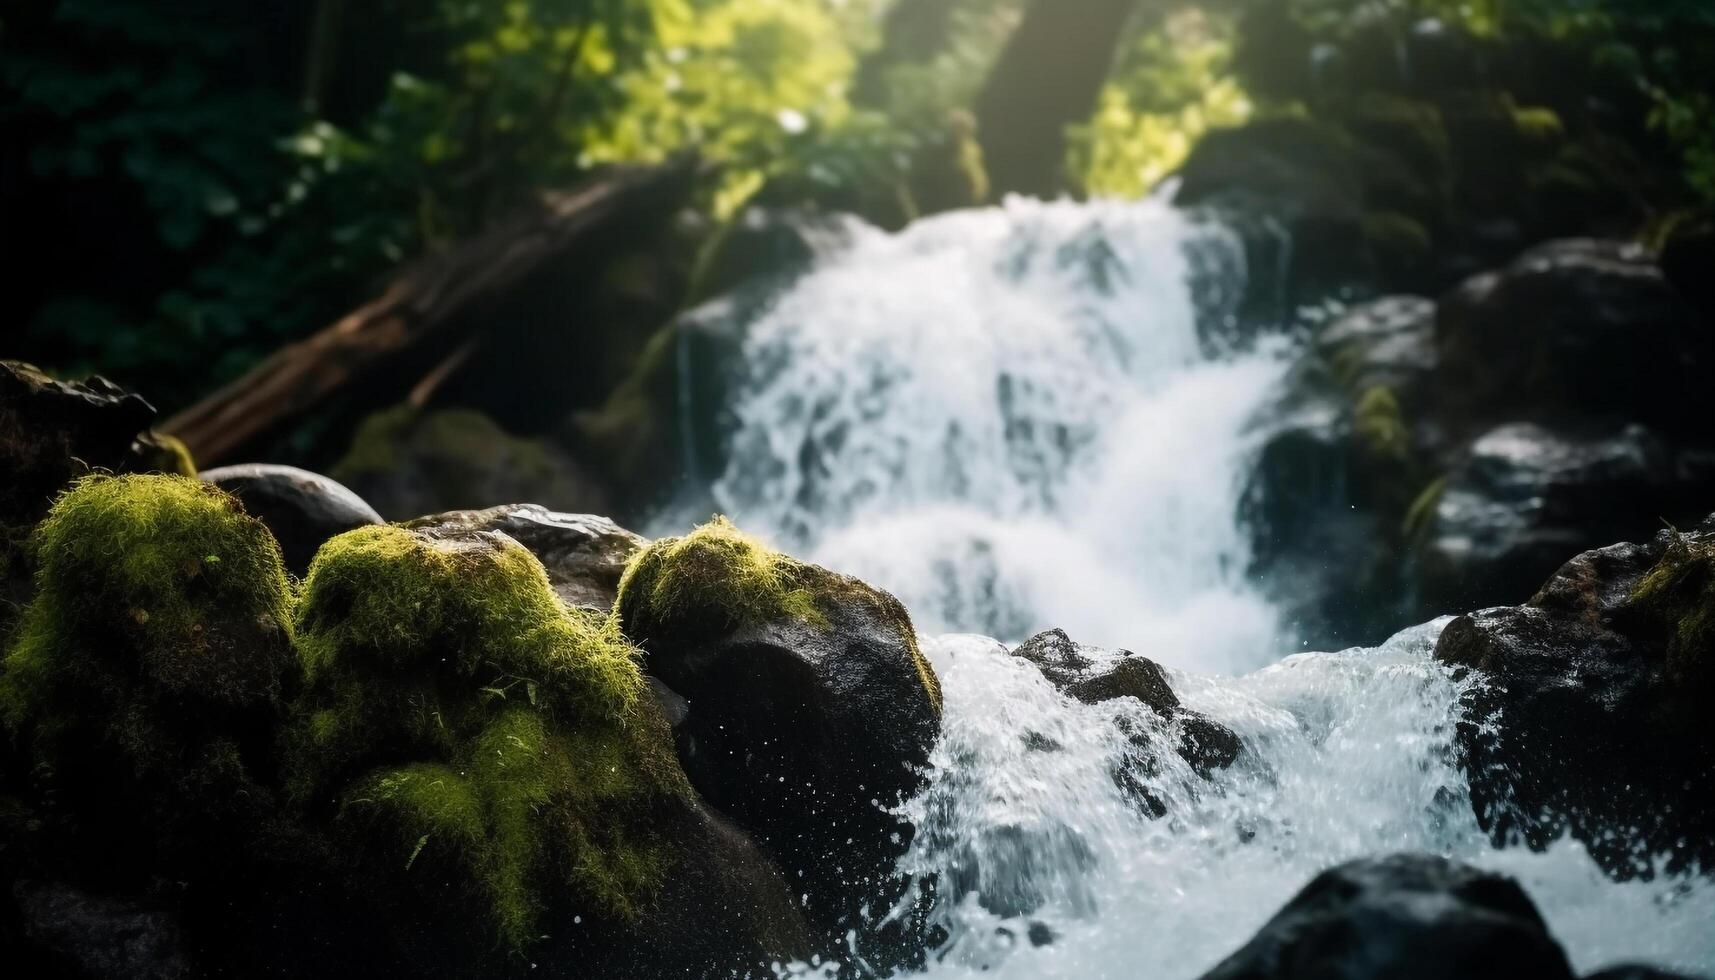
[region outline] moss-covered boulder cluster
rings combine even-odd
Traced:
[[[301,582],[289,575],[270,530],[216,485],[169,475],[91,476],[71,484],[33,531],[34,589],[0,665],[0,718],[10,746],[0,773],[0,862],[8,880],[52,881],[50,890],[20,889],[0,919],[0,934],[48,961],[78,953],[54,947],[30,896],[86,895],[175,936],[157,943],[202,972],[299,972],[341,962],[438,975],[540,971],[556,975],[655,976],[718,968],[743,974],[814,952],[813,932],[782,868],[804,877],[803,835],[874,853],[865,829],[899,830],[879,809],[913,786],[938,726],[938,689],[903,611],[891,597],[767,550],[722,521],[637,554],[612,611],[566,601],[533,551],[479,518],[358,527],[324,543]],[[697,744],[727,754],[708,721],[687,724],[684,700],[644,675],[645,664],[685,686],[701,717],[749,720],[753,736],[792,713],[826,757],[795,776],[825,781],[838,807],[801,820],[797,839],[773,836],[781,821],[734,808],[735,825],[704,806],[701,796],[755,785],[759,773],[722,772],[714,754],[678,756]],[[699,650],[723,650],[736,632],[785,630],[725,682],[706,670],[672,668]],[[862,882],[823,878],[829,908],[876,890]],[[805,702],[788,705],[784,679],[793,669]]]

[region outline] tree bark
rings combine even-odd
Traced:
[[[356,390],[383,404],[417,383],[437,387],[462,365],[477,336],[489,323],[481,314],[540,272],[597,261],[612,237],[650,226],[662,227],[689,196],[699,166],[686,158],[662,166],[621,171],[592,181],[575,191],[544,196],[541,206],[399,276],[378,297],[318,333],[274,353],[243,376],[169,420],[161,429],[182,439],[201,465],[223,461],[325,404],[334,394]],[[416,373],[391,371],[382,384],[383,368],[417,364]]]
[[[1136,0],[1032,0],[1018,29],[1009,40],[975,104],[979,135],[992,192],[1051,197],[1065,190],[1066,127],[1090,118]]]

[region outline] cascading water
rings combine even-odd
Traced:
[[[1222,230],[1148,200],[1140,203],[1024,203],[927,219],[894,236],[866,229],[761,309],[744,331],[745,377],[730,406],[738,422],[727,469],[712,489],[722,511],[783,547],[894,591],[913,613],[935,666],[946,690],[944,728],[929,789],[907,805],[919,833],[903,869],[938,878],[937,916],[951,937],[928,968],[934,977],[1194,977],[1234,949],[1317,871],[1347,858],[1400,850],[1434,851],[1519,876],[1581,970],[1624,959],[1706,970],[1715,965],[1715,886],[1700,878],[1613,883],[1570,841],[1542,853],[1492,847],[1478,829],[1450,750],[1457,685],[1429,658],[1440,622],[1409,630],[1377,649],[1280,657],[1294,643],[1254,582],[1237,498],[1262,433],[1256,421],[1287,365],[1288,341],[1232,346],[1216,341],[1243,269],[1237,244]],[[1170,751],[1174,733],[1129,698],[1090,707],[1065,698],[1002,645],[1059,626],[1080,642],[1134,650],[1171,667],[1182,700],[1242,735],[1249,749],[1238,764],[1206,782]],[[1114,781],[1113,766],[1136,747],[1117,722],[1157,748],[1147,787],[1166,815],[1151,818]]]

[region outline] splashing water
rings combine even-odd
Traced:
[[[924,645],[945,687],[944,731],[928,790],[906,805],[919,833],[903,869],[938,878],[937,916],[951,937],[929,967],[931,977],[1195,977],[1236,948],[1317,872],[1348,858],[1402,850],[1437,852],[1519,877],[1581,971],[1629,958],[1687,970],[1715,968],[1715,887],[1706,879],[1613,883],[1569,840],[1540,853],[1492,847],[1477,827],[1450,749],[1458,687],[1430,658],[1440,622],[1409,630],[1377,649],[1280,657],[1293,643],[1254,581],[1237,503],[1247,469],[1266,430],[1255,423],[1292,352],[1285,340],[1235,348],[1210,341],[1235,304],[1242,254],[1229,234],[1156,203],[1014,203],[933,218],[893,236],[867,229],[776,298],[747,325],[730,465],[712,489],[722,511],[786,548],[894,591],[929,637]],[[1090,706],[1063,697],[1004,645],[1057,625],[1081,642],[1134,650],[1171,667],[1181,700],[1241,734],[1249,748],[1238,764],[1205,782],[1169,749],[1178,734],[1131,699]],[[1115,782],[1113,769],[1133,745],[1116,722],[1143,733],[1158,760],[1146,783],[1166,815],[1150,819]]]

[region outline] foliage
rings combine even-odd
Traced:
[[[1715,100],[1708,94],[1715,89],[1715,6],[1701,0],[1370,0],[1288,0],[1291,15],[1318,40],[1339,40],[1386,24],[1407,25],[1430,18],[1503,46],[1544,42],[1575,55],[1592,77],[1605,76],[1627,84],[1645,97],[1651,106],[1646,123],[1678,148],[1687,181],[1705,200],[1715,200]]]
[[[1138,196],[1147,193],[1183,162],[1198,138],[1211,127],[1238,125],[1250,115],[1250,102],[1230,72],[1232,19],[1189,6],[1169,17],[1160,31],[1143,31],[1121,59],[1114,75],[1104,89],[1093,121],[1075,136],[1071,172],[1083,175],[1085,190],[1097,195]]]

